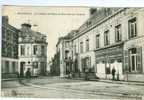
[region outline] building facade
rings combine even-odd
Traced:
[[[73,68],[78,69],[78,73],[85,73],[85,70],[90,69],[94,71],[96,75],[100,78],[108,79],[112,79],[112,68],[115,68],[116,72],[116,79],[124,80],[139,81],[144,81],[143,76],[144,78],[144,28],[143,30],[144,22],[144,18],[143,20],[144,13],[144,9],[142,8],[96,8],[90,10],[90,18],[78,29],[77,33],[73,35],[71,39],[68,40],[70,41],[72,46],[68,47],[70,48],[72,47],[71,52],[72,52],[71,56],[73,61]],[[77,61],[77,68],[74,64],[74,61]]]
[[[57,50],[57,54],[59,54],[58,60],[59,58],[59,65],[57,66],[60,66],[60,75],[61,77],[65,77],[69,75],[71,71],[72,73],[74,69],[73,64],[74,66],[73,60],[73,56],[72,58],[73,52],[73,46],[71,40],[73,36],[77,31],[78,30],[73,30],[69,33],[67,33],[69,34],[63,37],[60,37],[56,46]]]
[[[2,78],[5,78],[16,77],[16,74],[18,66],[18,36],[19,30],[12,26],[8,23],[8,16],[2,16],[2,50],[1,48],[2,54],[2,62],[1,66]]]
[[[20,75],[21,76],[23,77],[28,69],[30,69],[32,76],[46,75],[47,59],[47,47],[46,36],[40,33],[41,32],[36,32],[31,29],[31,25],[26,23],[25,23],[21,25],[23,27],[20,29],[19,38],[19,49],[18,47],[19,52],[18,57],[19,55],[19,62],[18,64],[19,68],[18,68]]]

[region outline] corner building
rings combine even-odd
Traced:
[[[46,36],[40,33],[41,32],[36,32],[31,29],[31,25],[26,23],[25,23],[21,25],[23,27],[20,29],[19,38],[19,56],[18,54],[19,58],[19,65],[18,63],[19,68],[18,69],[21,77],[25,76],[25,74],[28,69],[29,68],[31,72],[32,76],[46,75],[47,59],[47,47]]]

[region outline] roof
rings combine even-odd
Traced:
[[[32,37],[29,39],[33,39],[36,43],[36,41],[39,42],[37,41],[41,42],[39,41],[44,42],[46,42],[46,35],[43,34],[39,32],[37,32],[31,29],[31,25],[25,23],[23,24],[22,25],[22,29],[21,27],[19,36],[23,38],[24,40],[26,36],[27,37]]]

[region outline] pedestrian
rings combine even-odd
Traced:
[[[28,80],[28,82],[31,77],[31,72],[29,67],[26,72],[26,77]]]
[[[112,73],[112,79],[115,80],[115,73],[116,71],[114,67],[113,66]]]
[[[87,69],[89,68],[85,69],[85,80],[89,80],[88,73],[89,73],[89,69]]]

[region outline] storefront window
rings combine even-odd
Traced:
[[[106,74],[110,74],[110,66],[107,62],[106,67]]]
[[[140,47],[138,48],[133,48],[129,49],[129,56],[130,60],[129,58],[130,62],[129,67],[130,67],[130,71],[133,72],[142,72],[142,48]]]

